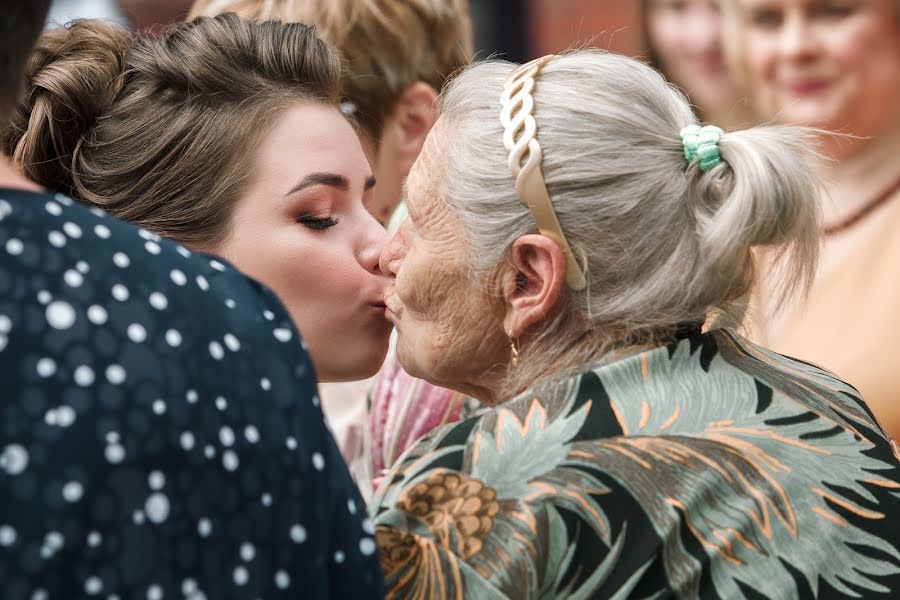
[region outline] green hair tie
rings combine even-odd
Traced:
[[[721,162],[721,158],[718,146],[718,142],[725,133],[721,128],[712,125],[702,126],[694,124],[683,128],[680,133],[683,142],[685,158],[689,163],[698,158],[701,170],[705,172],[710,170]]]

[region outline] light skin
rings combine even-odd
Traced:
[[[287,108],[259,146],[252,182],[233,210],[229,238],[213,251],[229,259],[240,269],[270,287],[282,300],[304,337],[320,381],[346,381],[367,378],[378,370],[386,354],[391,325],[384,315],[384,294],[389,280],[381,273],[378,258],[387,238],[382,227],[369,211],[375,180],[355,132],[337,109],[311,104],[300,104]]]
[[[362,142],[367,155],[370,159],[378,183],[371,202],[372,212],[381,223],[387,223],[396,207],[403,197],[403,183],[423,147],[425,139],[435,122],[435,104],[438,94],[433,88],[423,82],[415,82],[402,92],[394,105],[390,114],[384,121],[380,141],[375,141],[364,135]]]
[[[813,126],[858,137],[853,138],[822,136],[822,151],[840,161],[827,164],[823,169],[829,180],[828,198],[823,203],[825,224],[839,222],[881,191],[897,176],[895,167],[896,149],[900,143],[900,8],[895,0],[733,0],[741,23],[740,54],[746,71],[748,88],[754,91],[754,100],[763,116],[785,124]],[[864,232],[864,225],[835,241],[839,255],[852,246],[857,232]],[[833,262],[827,250],[822,262],[825,269]]]
[[[725,62],[722,46],[722,15],[715,0],[649,0],[647,7],[648,38],[658,57],[661,68],[671,80],[685,90],[704,115],[704,119],[726,127],[731,123],[742,118],[746,109],[742,91],[730,75]]]
[[[510,338],[526,344],[530,336],[552,315],[559,305],[565,280],[565,258],[559,246],[548,238],[538,235],[523,235],[513,244],[506,261],[487,277],[473,277],[471,258],[460,220],[434,191],[435,179],[439,177],[444,135],[452,135],[452,125],[445,126],[438,120],[410,174],[407,183],[409,216],[381,254],[382,271],[395,279],[386,296],[387,314],[398,330],[397,356],[407,373],[438,385],[462,391],[488,405],[495,405],[509,394],[501,388],[510,367]]]

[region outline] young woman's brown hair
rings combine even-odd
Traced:
[[[64,192],[159,234],[198,248],[214,248],[227,236],[232,207],[251,174],[251,151],[274,123],[280,110],[298,101],[337,106],[340,96],[340,60],[328,45],[316,36],[315,29],[304,25],[246,21],[232,14],[176,25],[159,37],[131,34],[125,29],[98,21],[83,21],[44,34],[26,69],[26,95],[0,139],[2,150],[10,155],[28,177],[49,189]]]

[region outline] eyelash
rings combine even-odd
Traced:
[[[322,231],[330,228],[338,224],[338,220],[330,217],[320,218],[305,216],[307,217],[301,217],[297,219],[297,222],[314,231]]]

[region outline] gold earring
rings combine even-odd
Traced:
[[[507,333],[510,341],[510,348],[511,364],[513,367],[517,367],[519,362],[519,351],[515,341],[512,336],[512,332],[511,330]]]

